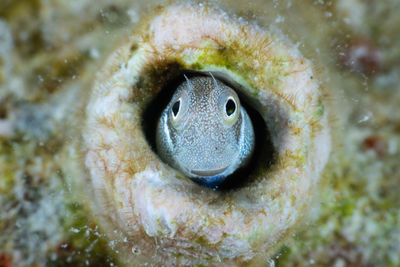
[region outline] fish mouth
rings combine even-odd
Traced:
[[[219,174],[220,174],[225,171],[228,167],[226,167],[222,168],[209,170],[201,170],[199,169],[195,170],[191,170],[190,172],[195,175],[205,177],[211,176],[215,176]]]

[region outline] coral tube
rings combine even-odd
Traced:
[[[93,209],[98,216],[100,224],[112,239],[116,228],[128,238],[121,246],[126,263],[130,261],[170,264],[238,264],[259,259],[271,254],[278,245],[302,223],[313,203],[320,175],[328,159],[330,148],[330,140],[327,119],[328,109],[324,101],[319,82],[310,62],[304,58],[293,44],[277,31],[270,31],[209,5],[183,3],[162,8],[154,17],[146,22],[127,40],[113,52],[97,76],[87,108],[87,119],[84,131],[85,162],[94,196]],[[144,133],[142,121],[144,110],[169,81],[183,71],[211,72],[238,85],[238,90],[261,116],[268,130],[275,155],[274,164],[258,164],[248,177],[249,182],[237,188],[224,191],[213,190],[194,183],[163,162],[152,149]]]

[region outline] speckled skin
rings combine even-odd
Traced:
[[[254,148],[254,130],[250,119],[244,107],[240,105],[239,98],[234,90],[212,77],[193,77],[180,85],[162,114],[157,129],[157,149],[160,155],[164,160],[190,177],[209,186],[215,186],[223,182],[227,176],[233,173],[236,169],[245,165],[249,160]],[[226,104],[228,100],[235,101],[235,110],[229,117],[226,113]],[[179,100],[179,112],[175,118],[171,108]]]

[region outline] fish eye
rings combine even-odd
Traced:
[[[180,99],[174,103],[172,107],[172,113],[174,118],[176,118],[180,109],[180,107],[181,99]]]
[[[229,97],[225,105],[226,116],[227,115],[229,117],[233,116],[234,112],[235,114],[236,109],[236,105],[235,100],[231,97]]]
[[[170,106],[168,112],[168,116],[172,124],[175,128],[177,128],[181,127],[182,123],[185,119],[188,111],[189,102],[190,104],[189,97],[190,97],[187,93],[183,91],[182,93],[182,91],[178,93],[179,95],[173,97],[170,103]]]
[[[239,99],[235,92],[232,90],[226,90],[221,96],[219,102],[220,110],[222,118],[223,121],[226,126],[231,126],[236,122],[239,117],[240,104]]]

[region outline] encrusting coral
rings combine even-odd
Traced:
[[[136,261],[163,263],[174,263],[179,259],[180,263],[241,262],[248,261],[257,256],[270,255],[283,239],[299,225],[313,202],[313,193],[317,187],[319,176],[328,158],[330,150],[330,138],[327,123],[327,116],[318,82],[309,63],[288,40],[278,33],[266,31],[254,24],[236,18],[217,8],[200,4],[184,3],[166,7],[110,56],[95,82],[87,109],[87,124],[84,131],[86,166],[89,171],[98,204],[94,209],[106,212],[103,223],[105,229],[113,229],[111,225],[116,226],[129,237],[128,246],[135,246],[140,252],[135,257]],[[241,92],[261,115],[270,133],[276,156],[275,163],[270,166],[261,163],[248,178],[251,182],[239,188],[225,192],[216,191],[197,185],[163,163],[151,149],[143,132],[142,119],[146,106],[162,88],[180,70],[211,71],[240,85]]]

